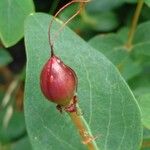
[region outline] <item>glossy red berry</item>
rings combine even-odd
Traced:
[[[62,62],[59,58],[54,55],[47,61],[47,62],[44,66],[41,73],[40,79],[40,83],[41,89],[46,98],[51,101],[59,105],[64,106],[69,104],[71,100],[74,96],[76,92],[77,84],[77,78],[75,72],[69,67]]]

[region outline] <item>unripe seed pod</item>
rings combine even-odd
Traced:
[[[69,67],[62,62],[59,58],[54,55],[47,61],[48,62],[44,65],[40,78],[40,83],[41,89],[46,98],[51,101],[59,105],[64,106],[68,105],[74,96],[76,92],[77,84],[77,78],[75,72]]]

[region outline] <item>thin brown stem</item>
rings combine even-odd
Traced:
[[[128,38],[127,42],[125,46],[127,47],[130,52],[131,50],[133,40],[137,25],[139,18],[142,8],[143,4],[144,4],[144,0],[138,0],[137,6],[135,12],[135,14],[134,14],[132,22],[131,27],[128,34]]]
[[[98,150],[97,146],[95,142],[96,137],[93,137],[88,128],[84,119],[82,115],[80,115],[76,112],[70,112],[69,114],[72,120],[72,121],[78,130],[80,135],[82,139],[82,143],[86,145],[88,149],[89,150]]]
[[[48,30],[48,34],[49,44],[51,49],[51,53],[52,57],[54,54],[54,50],[53,45],[54,45],[54,39],[53,42],[52,43],[51,37],[51,33],[50,33],[52,25],[52,24],[57,16],[67,7],[72,4],[75,3],[79,2],[84,3],[89,2],[89,0],[72,0],[72,1],[63,6],[53,17],[49,25]],[[69,20],[68,18],[68,22],[67,20],[63,25],[63,27],[61,27],[55,35],[54,37],[56,38],[54,38],[56,41],[57,35],[58,37],[59,32],[61,32],[65,25],[68,23],[76,16],[81,12],[77,11],[77,13],[73,15]]]
[[[50,22],[48,29],[48,35],[49,43],[51,50],[51,56],[55,55],[54,54],[54,50],[51,38],[51,33],[50,33],[52,25],[52,23],[53,23],[55,18],[59,15],[59,13],[65,9],[65,8],[75,2],[73,1],[70,2],[65,5],[55,14]]]
[[[68,23],[72,20],[80,13],[81,9],[80,9],[72,16],[64,23],[63,24],[56,34],[54,35],[52,45],[54,45],[54,43],[58,37],[59,34]]]
[[[150,141],[143,141],[142,146],[143,150],[145,148],[150,148]]]

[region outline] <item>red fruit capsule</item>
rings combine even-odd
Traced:
[[[77,78],[75,72],[69,67],[62,62],[59,58],[54,55],[47,61],[48,62],[44,65],[40,78],[40,83],[41,89],[46,98],[51,101],[59,105],[64,106],[68,105],[74,96],[76,92],[77,84]]]

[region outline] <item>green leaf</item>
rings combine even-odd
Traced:
[[[29,141],[28,137],[24,137],[26,138],[23,138],[16,142],[11,145],[11,150],[32,150],[31,145]]]
[[[130,3],[134,3],[138,1],[136,0],[114,0],[116,1],[112,0],[94,0],[90,1],[87,5],[87,10],[90,12],[99,12],[104,11],[102,12],[106,11],[111,10],[119,6],[120,6],[126,2]]]
[[[84,30],[88,28],[91,29],[98,31],[109,31],[115,29],[118,25],[119,24],[117,16],[114,12],[110,11],[111,12],[92,13],[88,13],[86,10],[82,12],[81,15],[78,16],[74,18],[75,19],[71,21],[68,26],[77,31],[82,30]],[[66,20],[72,16],[72,15],[76,13],[76,12],[79,8],[79,5],[77,4],[73,4],[75,5],[72,5],[61,13],[60,16],[60,17],[62,20]]]
[[[150,80],[149,76],[150,78],[150,73],[147,72],[146,74],[146,72],[142,74],[141,75],[136,77],[131,80],[130,80],[129,84],[131,88],[134,93],[134,94],[138,99],[140,95],[141,97],[141,95],[149,93],[150,89]]]
[[[150,46],[150,30],[149,25],[150,27],[150,21],[146,21],[148,22],[145,22],[139,25],[137,28],[133,41],[132,54],[135,58],[137,60],[144,66],[144,65],[149,66],[150,64],[149,60],[150,52],[149,50]]]
[[[150,14],[149,16],[150,11],[150,7],[145,6],[145,7],[142,8],[141,16],[142,20],[146,21],[150,20]]]
[[[0,67],[4,66],[11,62],[12,60],[12,58],[8,52],[4,49],[0,48]]]
[[[126,80],[132,79],[134,77],[138,75],[142,72],[142,69],[140,65],[132,60],[130,57],[125,58],[127,59],[121,60],[123,61],[119,64],[121,65],[118,65],[118,68],[120,72],[125,79]]]
[[[89,16],[89,20],[93,21],[91,22],[91,26],[94,30],[106,32],[107,30],[107,32],[112,30],[116,28],[119,24],[117,16],[114,12],[105,12],[101,13],[90,13]]]
[[[122,28],[118,30],[117,35],[118,37],[122,42],[124,46],[127,41],[128,37],[129,28],[125,26],[126,27],[122,27]]]
[[[141,24],[137,27],[137,30],[134,37],[133,44],[137,44],[146,42],[150,42],[150,27],[149,29],[150,25],[150,21],[146,21],[148,22],[145,22]]]
[[[0,150],[32,150],[31,145],[27,136],[26,136],[22,138],[18,138],[20,139],[18,140],[17,141],[6,144],[1,144],[0,142]]]
[[[150,33],[149,27],[150,25],[150,21],[146,21],[148,22],[145,22],[139,25],[136,32],[134,37],[134,41],[132,47],[131,52],[130,54],[134,62],[135,62],[139,65],[144,68],[144,67],[148,67],[150,64],[149,58],[150,56],[150,35],[149,37]],[[117,33],[118,38],[125,44],[127,40],[128,34],[128,28],[124,27]],[[139,70],[140,72],[140,67]]]
[[[150,7],[150,0],[144,0],[146,4]]]
[[[86,7],[89,12],[94,12],[107,11],[112,9],[124,3],[123,2],[122,0],[115,0],[117,1],[109,0],[103,0],[99,1],[95,0],[93,0],[87,4],[87,7]]]
[[[150,95],[148,92],[147,94],[141,95],[138,101],[139,101],[139,103],[142,113],[142,120],[143,124],[145,127],[150,129]]]
[[[124,0],[125,2],[132,3],[137,3],[137,0]]]
[[[133,44],[131,52],[132,52],[131,54],[134,58],[134,60],[138,62],[143,68],[149,66],[150,64],[149,58],[150,56],[150,50],[149,52],[150,44],[150,31],[149,27],[150,25],[150,21],[148,21],[143,23],[138,26],[133,40]]]
[[[66,27],[61,34],[59,38],[55,43],[55,48],[56,54],[62,58],[62,60],[76,71],[79,83],[78,88],[79,105],[84,113],[83,117],[92,133],[97,138],[95,141],[99,149],[116,150],[116,149],[127,150],[132,150],[139,149],[142,136],[142,130],[140,112],[136,100],[131,91],[117,70],[107,58],[99,52],[90,46],[79,37]],[[51,18],[48,15],[39,13],[39,14],[30,15],[26,21],[25,30],[25,41],[27,56],[27,63],[25,93],[25,115],[28,132],[32,145],[35,150],[60,150],[64,150],[68,149],[73,150],[84,150],[87,148],[82,143],[77,130],[69,117],[67,113],[60,114],[56,109],[54,104],[46,100],[41,91],[39,83],[40,81],[40,73],[43,66],[50,57],[50,49],[48,43],[48,36],[47,36],[49,22]],[[52,33],[57,31],[60,26],[59,24],[55,22],[52,29]]]
[[[123,46],[123,38],[120,39],[120,36],[115,34],[109,34],[105,35],[100,35],[96,36],[89,41],[90,46],[91,45],[99,51],[103,53],[119,70],[123,77],[127,80],[128,80],[139,74],[141,71],[141,67],[131,59],[129,54],[128,54],[126,50]]]
[[[15,44],[23,37],[24,23],[25,18],[29,15],[29,14],[34,12],[34,6],[32,0],[0,0],[0,34],[0,38],[3,43],[6,47],[9,47]]]
[[[136,55],[141,55],[139,56],[143,55],[146,56],[150,56],[150,42],[145,42],[143,43],[137,44],[133,46],[132,50],[135,56]]]
[[[0,123],[1,121],[0,128],[0,140],[2,143],[6,143],[17,138],[21,136],[25,133],[26,128],[25,126],[24,117],[23,113],[16,111],[14,111],[12,116],[9,121],[7,127],[5,127],[3,121],[4,123],[4,118],[6,117],[6,113],[7,107],[5,110],[1,111],[0,116]]]
[[[150,130],[146,128],[144,128],[143,133],[143,138],[145,139],[149,139],[150,141]]]
[[[106,55],[107,55],[107,53],[111,52],[113,48],[114,49],[116,47],[121,47],[123,43],[122,42],[115,34],[106,34],[102,35],[98,35],[94,37],[89,41],[90,45],[91,45],[95,48],[100,50],[100,51]]]
[[[149,114],[150,108],[149,110],[150,106],[149,107],[150,103],[150,93],[149,95],[150,87],[150,73],[146,72],[148,73],[145,72],[145,73],[136,78],[129,82],[130,86],[134,92],[134,94],[138,100],[138,102],[140,106],[142,113],[142,120],[143,124],[145,127],[150,129],[150,121]]]

